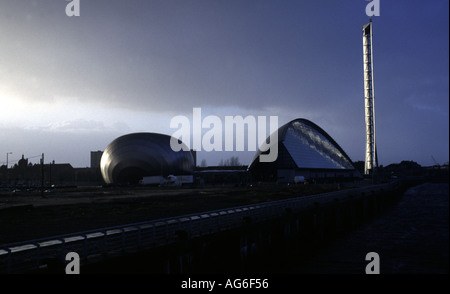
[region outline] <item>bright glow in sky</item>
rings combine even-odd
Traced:
[[[66,0],[8,0],[0,2],[0,164],[4,164],[7,152],[14,152],[8,157],[12,164],[23,155],[30,158],[45,153],[46,160],[72,164],[75,168],[89,166],[90,151],[103,150],[114,138],[128,133],[142,131],[172,134],[170,119],[178,114],[192,117],[193,107],[201,107],[204,116],[279,115],[279,126],[298,117],[311,120],[330,134],[354,161],[364,160],[364,108],[362,46],[362,26],[369,21],[364,9],[368,2],[363,0],[334,1],[330,0],[275,1],[271,0],[129,0],[80,0],[80,16],[69,17],[65,14]],[[376,134],[380,164],[386,165],[412,159],[422,165],[434,165],[433,157],[441,164],[449,161],[449,0],[381,0],[381,15],[373,18]],[[203,152],[198,156],[212,166],[236,154],[244,164],[250,163],[253,153]],[[38,158],[29,161],[37,163]]]

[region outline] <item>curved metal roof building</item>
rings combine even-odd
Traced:
[[[109,144],[103,153],[100,164],[101,173],[105,182],[109,184],[130,183],[134,184],[144,177],[149,176],[167,176],[171,174],[176,175],[188,175],[192,174],[194,167],[194,160],[191,151],[173,151],[170,145],[171,136],[155,133],[132,133],[117,138]]]
[[[278,141],[269,144],[278,144],[278,158],[273,162],[259,162],[259,155],[264,153],[258,150],[249,166],[249,169],[255,177],[263,180],[276,180],[279,182],[292,182],[295,176],[302,176],[306,179],[340,177],[361,177],[360,173],[356,170],[350,158],[331,136],[330,136],[322,129],[311,121],[304,119],[295,119],[284,125],[278,129]]]

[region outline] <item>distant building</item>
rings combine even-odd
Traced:
[[[23,154],[22,153],[22,158],[18,161],[18,165],[17,163],[18,168],[23,169],[28,167],[28,159],[25,159]]]
[[[258,150],[253,160],[249,166],[249,170],[254,180],[261,181],[268,181],[280,183],[291,183],[300,180],[326,181],[338,179],[350,179],[359,178],[362,176],[354,166],[351,160],[341,147],[322,129],[312,122],[305,119],[296,119],[284,125],[278,129],[278,141],[269,144],[278,144],[278,158],[273,162],[259,162],[259,156],[262,152]]]
[[[55,163],[55,161],[43,165],[39,164],[30,164],[23,154],[22,157],[12,168],[7,169],[5,165],[0,167],[0,186],[5,187],[25,187],[30,188],[41,187],[42,183],[46,187],[88,186],[101,185],[104,183],[100,172],[100,168],[73,168],[71,164],[67,163]]]
[[[197,167],[197,151],[195,149],[191,149],[191,152],[193,157],[194,163],[194,167]]]
[[[100,163],[103,152],[104,151],[91,151],[91,168],[100,168]]]

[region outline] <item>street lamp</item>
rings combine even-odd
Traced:
[[[11,152],[7,152],[6,155],[6,160],[7,158],[6,163],[6,168],[8,169],[9,155],[10,154],[14,154]]]
[[[12,154],[12,152],[7,152],[6,155],[6,160],[7,158],[6,165],[6,184],[9,185],[9,173],[8,169],[9,159],[9,154]]]

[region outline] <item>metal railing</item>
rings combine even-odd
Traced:
[[[67,252],[78,252],[81,264],[91,263],[107,257],[116,256],[171,244],[180,239],[183,233],[189,238],[194,238],[241,227],[245,220],[251,219],[252,223],[264,221],[277,218],[286,214],[287,209],[295,211],[317,203],[325,203],[331,200],[347,198],[350,194],[354,197],[361,197],[362,193],[373,188],[368,187],[351,190],[346,190],[315,195],[305,196],[211,211],[149,221],[104,228],[38,239],[17,243],[7,244],[0,246],[0,273],[16,273],[32,271],[46,265],[51,260],[64,261]]]

